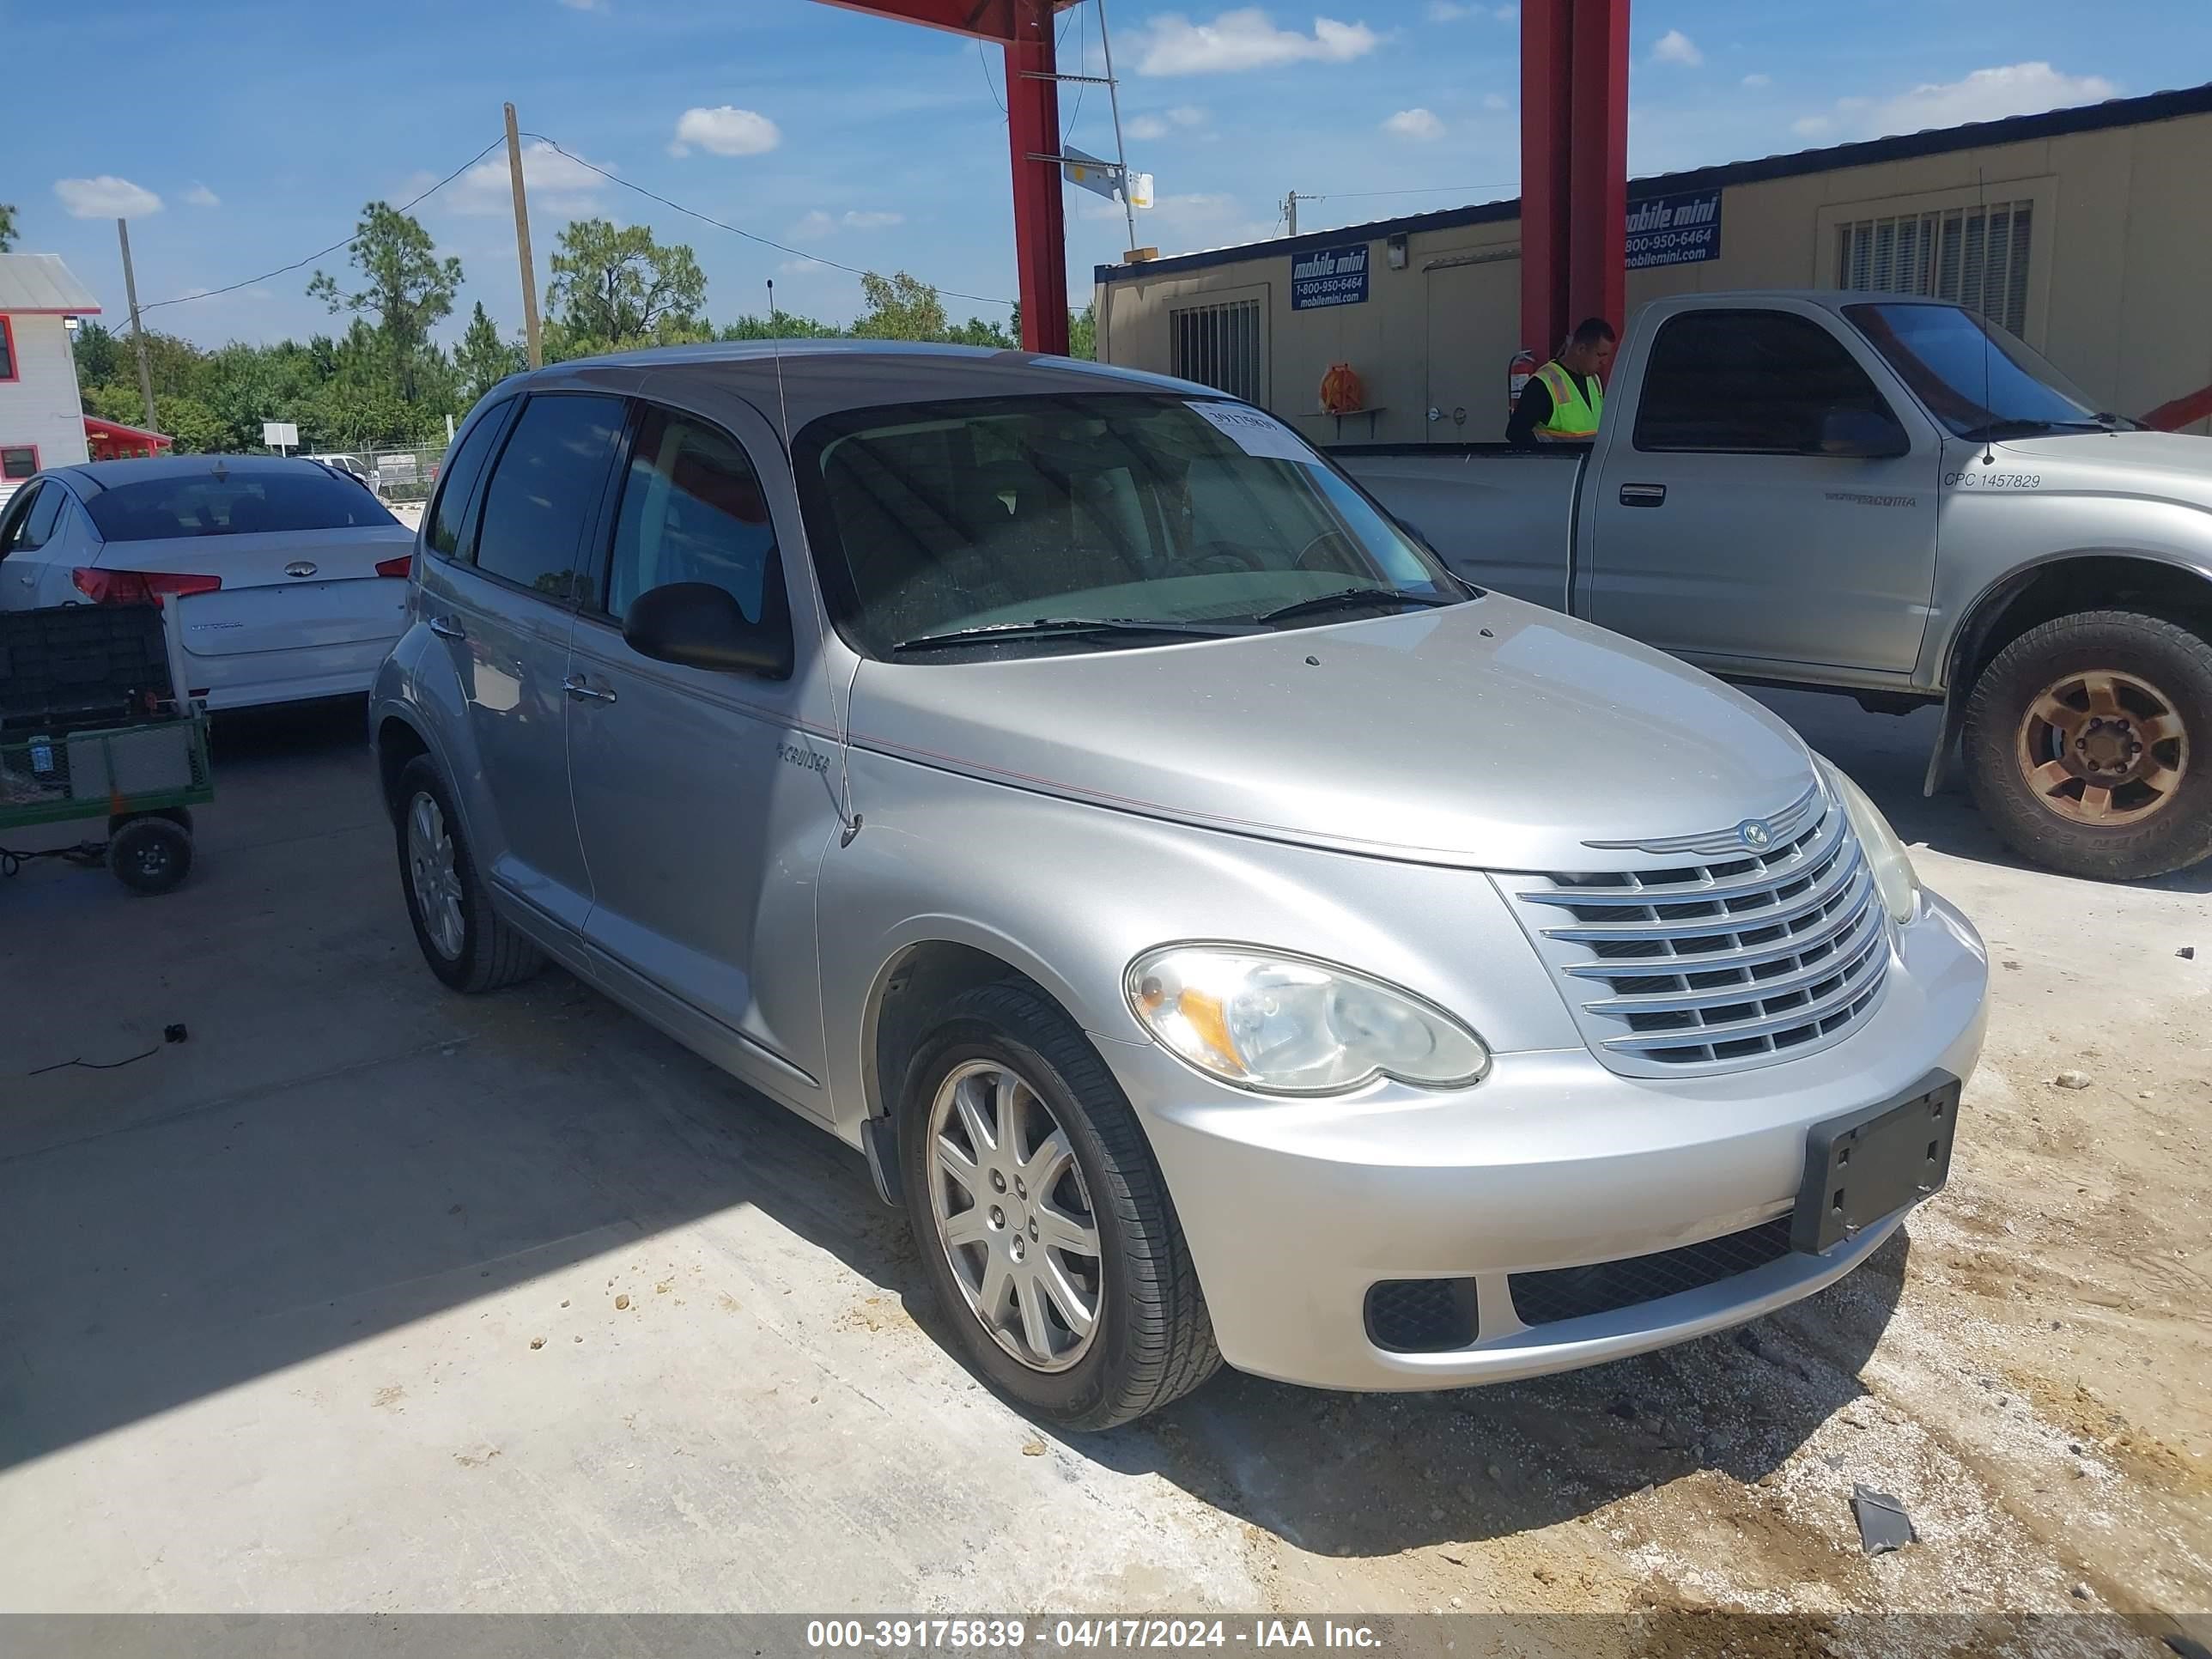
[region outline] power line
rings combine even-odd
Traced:
[[[294,271],[354,244],[362,234],[357,230],[354,234],[295,262],[220,288],[141,306],[141,312],[216,297]],[[506,142],[502,134],[466,161],[395,210],[404,214],[460,176]]]
[[[612,183],[631,191],[670,209],[750,241],[805,260],[862,276],[878,274],[789,246],[746,230],[667,198],[619,176],[567,150],[550,137],[537,131],[522,135],[543,143],[562,156]],[[1003,298],[939,288],[939,294],[1012,308],[1018,303]]]
[[[1008,107],[1004,99],[1000,96],[996,84],[992,81],[982,40],[977,38],[975,44],[979,62],[979,67],[994,102],[1000,110],[1002,116],[1009,115]]]

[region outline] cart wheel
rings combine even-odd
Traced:
[[[148,816],[131,818],[120,826],[110,842],[107,858],[111,870],[125,886],[143,896],[169,892],[185,879],[192,862],[192,842],[189,832],[167,817]]]
[[[111,839],[126,824],[137,817],[149,816],[166,819],[177,824],[189,834],[194,828],[192,815],[189,807],[178,806],[157,810],[147,814],[119,813],[110,815],[107,833]]]

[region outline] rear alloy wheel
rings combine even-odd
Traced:
[[[2177,623],[2135,612],[2102,611],[2060,619],[2031,630],[2002,651],[1975,685],[1966,719],[1966,742],[1974,793],[2000,834],[2026,857],[2067,873],[2110,879],[2141,878],[2187,866],[2212,849],[2212,644]]]
[[[1067,1430],[1105,1430],[1163,1406],[1202,1383],[1221,1363],[1187,1245],[1143,1130],[1126,1097],[1083,1031],[1031,985],[1010,982],[983,986],[957,996],[909,1060],[896,1131],[902,1188],[925,1273],[949,1320],[953,1344],[973,1369],[1025,1413]]]
[[[487,991],[529,978],[544,965],[541,952],[494,911],[475,866],[471,848],[442,777],[428,755],[410,761],[398,781],[395,828],[403,887],[411,922],[427,963],[443,983],[465,994]]]

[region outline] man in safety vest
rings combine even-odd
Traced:
[[[1559,355],[1531,375],[1521,393],[1506,428],[1508,442],[1524,448],[1547,442],[1589,442],[1596,434],[1604,401],[1601,377],[1613,358],[1616,339],[1615,330],[1600,317],[1583,320]]]

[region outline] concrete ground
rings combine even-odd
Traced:
[[[1644,1607],[2187,1612],[2212,1607],[2212,1336],[2205,1318],[2212,868],[2135,888],[2098,887],[2017,868],[1959,797],[1918,798],[1928,721],[1867,716],[1841,701],[1773,699],[1893,814],[1928,878],[1973,915],[1999,960],[1990,1058],[1972,1088],[1954,1187],[1863,1272],[1814,1302],[1734,1336],[1562,1379],[1454,1395],[1342,1399],[1228,1375],[1162,1417],[1109,1436],[1060,1441],[985,1393],[942,1348],[902,1220],[875,1203],[859,1157],[770,1106],[560,973],[489,999],[451,996],[420,963],[354,708],[234,718],[218,727],[218,801],[199,812],[198,870],[176,894],[135,900],[106,874],[41,862],[0,887],[0,1606],[16,1610],[1615,1609]],[[1923,1542],[1875,1561],[1859,1556],[1847,1501],[1856,1479],[1905,1499]]]

